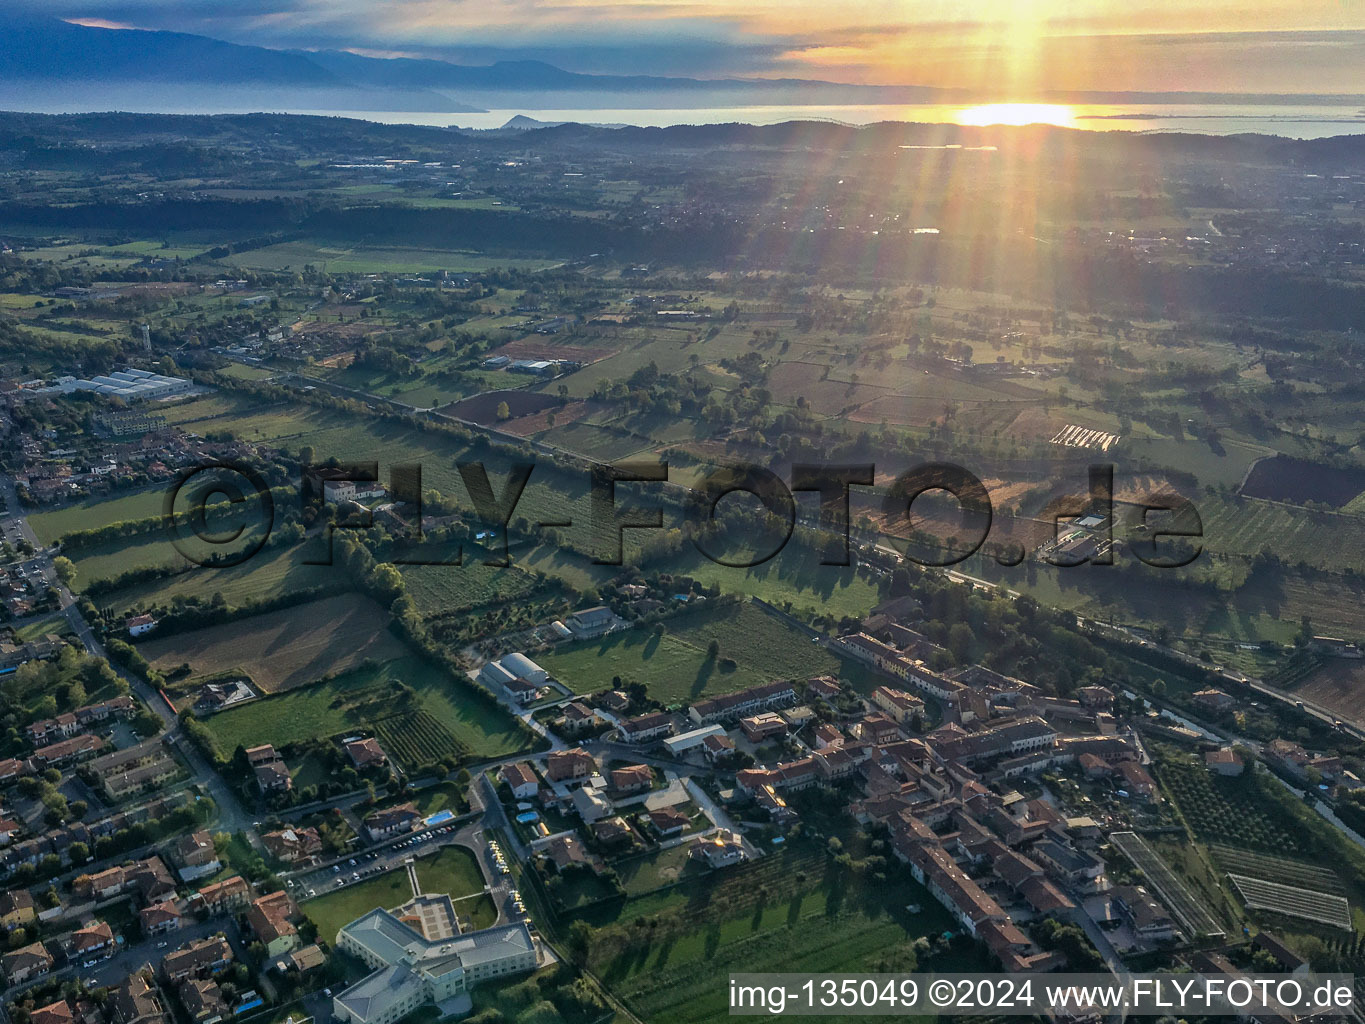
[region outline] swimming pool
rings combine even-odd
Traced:
[[[517,815],[516,820],[518,823],[527,824],[537,821],[539,817],[538,812],[534,811],[528,811],[521,814]]]
[[[444,809],[429,816],[425,819],[425,825],[430,826],[439,825],[451,821],[456,817],[454,813],[448,809]]]

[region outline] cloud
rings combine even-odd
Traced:
[[[241,43],[310,49],[334,48],[375,55],[427,56],[474,64],[506,59],[538,59],[581,72],[674,74],[701,77],[798,76],[1020,92],[1060,89],[1356,92],[1364,51],[1365,5],[1331,0],[1208,0],[1178,4],[1159,0],[923,0],[861,0],[855,5],[830,4],[827,0],[753,0],[741,4],[710,0],[10,0],[10,4],[84,24],[193,32]]]

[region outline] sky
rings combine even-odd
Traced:
[[[669,74],[696,77],[791,77],[880,84],[926,85],[984,92],[1002,99],[1027,100],[1055,90],[1188,91],[1275,93],[1357,93],[1365,90],[1365,0],[883,0],[756,0],[723,4],[716,0],[8,0],[86,24],[185,31],[236,42],[277,47],[346,49],[370,55],[435,57],[468,64],[534,57],[580,72]]]

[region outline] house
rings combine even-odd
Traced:
[[[600,707],[613,714],[618,715],[622,714],[629,709],[631,701],[626,693],[614,690],[606,692],[594,698],[595,703]]]
[[[354,768],[360,771],[370,768],[384,766],[387,762],[387,758],[377,740],[373,738],[367,738],[349,742],[344,745],[344,750],[349,757]]]
[[[664,808],[648,812],[650,824],[660,837],[669,837],[679,834],[690,825],[690,820],[687,815],[673,808]]]
[[[613,804],[603,793],[600,789],[592,786],[585,786],[575,789],[572,795],[572,803],[575,811],[584,822],[589,824],[611,815],[614,811]]]
[[[1097,755],[1087,752],[1083,752],[1077,758],[1077,764],[1086,778],[1092,780],[1107,778],[1114,774],[1110,764]]]
[[[177,989],[178,996],[192,1024],[217,1024],[230,1016],[230,1012],[221,990],[215,982],[209,979],[187,978],[182,980]]]
[[[778,681],[750,688],[739,692],[697,702],[691,706],[688,713],[695,724],[699,726],[725,721],[732,721],[759,711],[791,706],[796,703],[796,691],[791,681]]]
[[[735,743],[722,731],[718,734],[708,735],[704,737],[701,744],[703,755],[708,762],[714,764],[721,764],[727,762],[735,756],[736,752]]]
[[[592,830],[594,838],[606,848],[613,849],[631,845],[633,841],[633,835],[629,826],[623,818],[616,816],[603,819],[595,823]]]
[[[827,702],[831,702],[841,694],[842,690],[838,682],[834,677],[826,676],[816,676],[807,681],[806,686],[807,690],[810,694]]]
[[[165,1024],[169,1019],[157,995],[156,990],[144,972],[140,971],[130,975],[111,992],[108,1002],[108,1011],[111,1024]]]
[[[504,782],[508,784],[514,798],[520,800],[534,797],[539,790],[540,782],[533,769],[527,762],[518,762],[513,764],[504,766],[501,770],[501,775]]]
[[[298,916],[298,907],[283,889],[255,899],[246,915],[248,925],[257,940],[264,944],[270,956],[278,956],[295,948],[301,944],[294,921]]]
[[[1175,938],[1176,926],[1168,912],[1141,887],[1121,886],[1112,890],[1111,897],[1137,938],[1145,942],[1156,942],[1169,941]]]
[[[177,930],[183,925],[183,915],[172,901],[164,901],[144,908],[139,912],[142,931],[144,935],[156,935]]]
[[[283,759],[254,766],[255,781],[263,793],[286,792],[292,789],[293,783],[291,774]]]
[[[1103,875],[1104,861],[1099,857],[1051,839],[1045,839],[1034,844],[1030,849],[1030,855],[1054,876],[1069,885],[1082,887],[1097,880]]]
[[[764,712],[740,719],[738,724],[741,731],[751,743],[758,744],[772,737],[785,735],[788,731],[788,724],[782,716],[774,712]]]
[[[75,1015],[68,1001],[64,999],[30,1011],[28,1024],[76,1024]]]
[[[95,920],[70,934],[66,947],[67,955],[71,960],[88,961],[93,959],[104,960],[112,956],[115,951],[114,935],[111,928],[106,922]]]
[[[285,763],[272,745],[262,744],[244,750],[248,765],[253,771],[256,783],[264,794],[289,791],[293,785],[292,777]]]
[[[135,637],[143,635],[155,628],[157,621],[154,617],[148,614],[141,614],[127,619],[125,625],[130,636]]]
[[[584,782],[597,771],[596,762],[589,753],[581,748],[572,748],[567,750],[551,752],[546,759],[546,776],[552,782]]]
[[[1235,704],[1235,699],[1228,694],[1215,688],[1206,688],[1192,694],[1192,699],[1203,711],[1218,714],[1228,710]]]
[[[502,683],[502,689],[509,700],[514,703],[523,706],[532,702],[538,697],[541,688],[525,678],[513,676]]]
[[[893,743],[903,738],[900,728],[896,721],[887,715],[878,712],[870,714],[854,723],[851,730],[856,738],[865,743],[876,745]]]
[[[421,820],[421,816],[412,803],[408,802],[394,807],[375,811],[364,819],[365,828],[372,841],[377,841],[381,838],[409,831]]]
[[[592,728],[597,724],[598,719],[595,711],[580,701],[572,701],[562,707],[562,714],[559,724],[562,731],[571,735],[576,735]]]
[[[163,861],[157,856],[152,856],[133,863],[126,868],[126,885],[136,891],[143,904],[163,901],[176,895],[177,887]]]
[[[247,905],[251,896],[251,888],[243,877],[235,875],[199,890],[191,899],[194,909],[201,909],[210,914],[222,913]]]
[[[318,830],[312,826],[284,829],[263,834],[261,838],[268,851],[278,860],[291,865],[311,864],[319,860],[322,850],[322,842]]]
[[[221,862],[217,854],[212,835],[208,830],[200,830],[181,838],[175,843],[174,856],[179,866],[179,874],[182,879],[188,881],[215,873],[221,868]]]
[[[167,754],[154,760],[130,769],[108,771],[101,774],[101,785],[104,792],[111,800],[120,800],[130,795],[158,788],[165,782],[181,774],[179,764]]]
[[[1136,762],[1125,761],[1118,764],[1116,768],[1123,781],[1124,790],[1132,796],[1142,800],[1151,801],[1157,799],[1157,785],[1145,768]]]
[[[883,685],[873,690],[870,701],[901,726],[908,725],[915,715],[924,713],[925,705],[922,699],[903,690]]]
[[[36,749],[31,759],[42,768],[59,768],[88,758],[99,752],[105,745],[103,740],[89,735],[79,735]]]
[[[560,871],[574,865],[592,866],[592,859],[582,842],[573,833],[553,837],[539,851],[552,861]]]
[[[1213,772],[1220,775],[1233,777],[1241,775],[1244,769],[1244,765],[1240,756],[1230,746],[1206,753],[1205,757],[1206,765]]]
[[[815,749],[821,750],[840,745],[844,742],[845,738],[841,731],[834,725],[830,723],[822,723],[814,729],[813,736]]]
[[[288,961],[290,965],[301,973],[321,967],[326,961],[326,955],[320,946],[315,943],[293,951],[289,956]]]
[[[608,606],[596,606],[576,612],[565,621],[568,627],[578,639],[588,639],[600,636],[614,629],[621,620]]]
[[[3,969],[6,977],[11,985],[19,984],[50,972],[53,965],[53,958],[42,943],[38,942],[7,953],[0,957],[0,965]]]
[[[36,919],[35,905],[31,893],[25,889],[14,889],[0,894],[0,923],[10,929],[32,922]]]
[[[646,765],[634,765],[612,770],[610,774],[611,787],[616,793],[624,795],[637,792],[650,790],[654,782],[654,776],[653,769]]]
[[[622,742],[631,743],[643,743],[672,734],[672,720],[670,715],[664,712],[654,712],[621,720],[618,726],[618,734]]]
[[[160,970],[167,980],[174,982],[190,977],[206,977],[219,973],[234,961],[231,947],[223,936],[217,935],[192,942],[164,957]]]
[[[746,853],[742,841],[739,836],[725,829],[720,829],[711,835],[698,839],[689,849],[689,857],[702,860],[711,868],[718,868],[733,865],[746,859]]]

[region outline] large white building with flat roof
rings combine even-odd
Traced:
[[[424,934],[423,926],[428,914],[408,912],[409,904],[394,912],[377,908],[343,927],[337,934],[336,946],[365,962],[375,972],[333,997],[333,1014],[336,1019],[351,1024],[392,1024],[420,1007],[456,998],[481,981],[535,969],[539,960],[535,944],[526,923],[520,922],[462,934],[445,934],[449,929]]]

